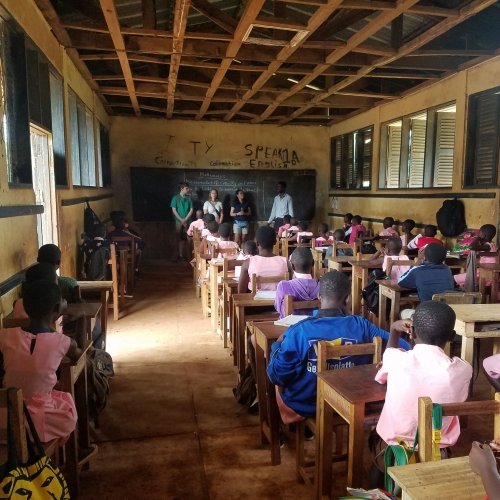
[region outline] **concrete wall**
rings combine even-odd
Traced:
[[[463,181],[466,135],[466,111],[468,95],[500,85],[500,56],[491,60],[441,80],[405,97],[377,107],[332,126],[329,131],[331,137],[350,132],[370,125],[374,126],[371,190],[363,193],[363,197],[349,197],[349,194],[360,194],[360,191],[329,190],[334,213],[353,212],[365,217],[378,218],[392,216],[401,220],[412,218],[421,223],[435,223],[435,214],[450,193],[473,192],[491,192],[497,196],[491,199],[471,198],[463,199],[466,209],[468,227],[477,227],[486,223],[498,224],[499,213],[498,200],[500,192],[499,188],[483,189],[463,189]],[[456,100],[457,112],[456,119],[453,187],[436,189],[378,189],[380,132],[382,123],[431,107],[447,103]],[[420,196],[428,193],[442,195],[442,198],[406,198],[411,194]],[[341,225],[341,217],[331,217],[332,226],[337,227]],[[391,195],[391,198],[377,198],[372,195]],[[381,229],[381,224],[373,223],[373,228],[377,230]]]
[[[65,89],[66,109],[66,120],[67,124],[67,90],[68,84],[105,126],[109,126],[108,117],[101,103],[52,34],[51,30],[33,0],[0,0],[0,4],[21,26],[28,35],[38,46],[57,71],[63,76]],[[2,244],[0,255],[0,283],[36,260],[37,249],[36,216],[23,216],[0,219],[0,240]],[[77,247],[83,227],[83,205],[61,206],[61,200],[95,196],[111,192],[107,189],[72,187],[69,149],[67,156],[69,187],[56,189],[59,242],[63,255],[61,273],[75,276]],[[28,205],[36,203],[33,188],[8,186],[8,166],[6,156],[5,144],[3,139],[0,143],[0,205]],[[113,199],[92,203],[93,208],[100,216],[107,217],[112,206]],[[0,299],[0,312],[6,313],[10,312],[15,291]],[[66,131],[66,143],[69,148],[69,135],[67,126]]]
[[[325,188],[329,180],[329,148],[328,129],[324,127],[310,127],[237,124],[218,122],[206,122],[126,117],[113,117],[111,121],[111,142],[113,173],[116,205],[121,207],[132,216],[130,188],[129,167],[136,166],[163,168],[250,169],[260,167],[255,152],[257,146],[276,148],[287,148],[296,152],[299,161],[289,168],[317,169],[316,215],[316,221],[326,220],[328,209],[328,192]],[[159,235],[169,230],[165,225],[151,224],[137,224],[139,230],[145,231],[149,238],[151,233]],[[156,257],[170,253],[169,239],[163,239]],[[287,170],[280,170],[285,181]],[[250,148],[254,154],[248,156]],[[260,153],[258,158],[262,159],[264,155]]]

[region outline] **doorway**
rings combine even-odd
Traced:
[[[49,243],[58,244],[57,217],[53,161],[52,138],[50,133],[41,128],[31,124],[30,129],[31,154],[32,162],[33,184],[36,204],[43,205],[44,209],[43,213],[37,215],[37,227],[38,247]]]

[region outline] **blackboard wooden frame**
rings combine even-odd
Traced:
[[[141,167],[130,167],[130,174],[133,214],[133,221],[140,222],[173,221],[170,205],[171,198],[179,192],[179,183],[183,181],[190,183],[194,208],[202,208],[203,202],[207,200],[209,189],[216,188],[219,192],[219,197],[224,207],[225,220],[230,221],[229,210],[237,188],[245,189],[252,211],[252,220],[267,220],[271,212],[273,200],[276,195],[276,183],[284,180],[287,184],[287,191],[293,198],[295,216],[300,220],[312,220],[315,214],[316,194],[316,169],[286,169],[281,170],[233,169],[222,170],[210,169],[184,169]]]

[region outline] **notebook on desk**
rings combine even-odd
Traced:
[[[274,321],[274,325],[279,326],[291,326],[311,316],[303,315],[289,315],[285,317],[278,320]]]
[[[274,300],[276,297],[276,291],[274,290],[257,290],[257,291],[254,296],[254,300]]]

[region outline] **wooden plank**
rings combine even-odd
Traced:
[[[225,31],[231,34],[233,34],[237,26],[237,21],[226,13],[222,11],[212,4],[205,0],[192,0],[192,5],[194,9],[195,9]]]
[[[266,70],[262,72],[252,86],[252,88],[245,93],[224,118],[224,121],[230,121],[235,115],[256,93],[260,91],[265,84],[279,69],[283,64],[287,62],[297,49],[306,41],[309,36],[315,32],[336,9],[340,4],[342,0],[331,0],[328,4],[318,8],[310,18],[305,28],[304,36],[294,44],[290,43],[281,50],[277,55],[274,61],[270,63]]]
[[[95,201],[99,201],[104,199],[108,199],[114,197],[114,193],[106,193],[108,194],[95,195],[97,196],[83,197],[71,198],[61,199],[61,206],[71,206],[85,203]]]
[[[167,118],[171,120],[173,113],[175,97],[175,92],[182,54],[184,41],[184,36],[187,23],[190,4],[190,0],[176,0],[174,16],[174,25],[173,30],[174,34],[173,43],[173,52],[171,59],[167,91]]]
[[[44,211],[44,205],[4,205],[0,207],[0,218],[6,218],[22,216],[42,214]]]
[[[311,100],[309,104],[296,110],[285,119],[278,123],[285,124],[299,116],[325,98],[330,95],[350,85],[361,78],[370,73],[373,69],[382,67],[402,57],[407,56],[457,25],[486,8],[495,3],[495,0],[475,0],[460,10],[459,17],[448,17],[425,31],[425,32],[406,43],[401,46],[396,55],[379,59],[373,65],[364,67],[359,70],[356,76],[349,77],[340,82],[329,87],[327,91],[319,94]],[[408,10],[414,0],[410,0],[398,4],[403,11]],[[381,18],[394,12],[387,14],[382,14],[378,16],[376,20],[369,25],[378,26]],[[275,108],[270,107],[260,116],[259,121],[262,121],[268,113],[274,111]],[[326,58],[328,62],[338,60],[334,52]],[[352,39],[360,37],[366,28],[357,33],[348,41],[348,47]],[[343,49],[336,52],[342,53]]]
[[[234,59],[237,55],[242,45],[244,36],[246,35],[252,23],[260,12],[266,0],[254,0],[245,4],[245,7],[234,33],[234,37],[226,49],[225,56],[215,74],[210,87],[207,91],[206,95],[196,119],[200,120],[208,109],[212,99],[226,74]]]
[[[124,40],[120,30],[120,25],[116,9],[113,0],[99,0],[116,52],[117,53],[121,68],[124,75],[129,97],[131,101],[136,116],[141,116],[138,100],[135,91],[135,87],[128,59]]]

